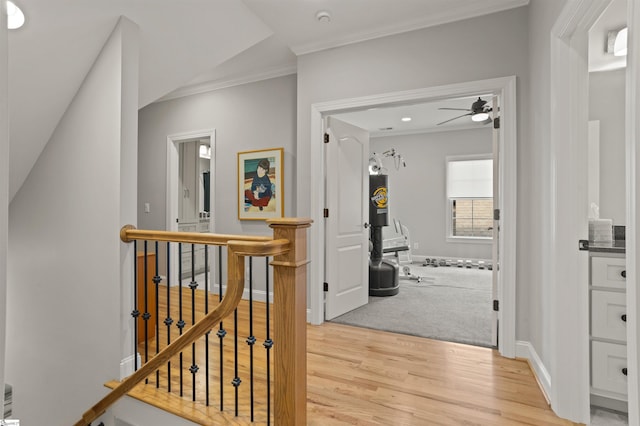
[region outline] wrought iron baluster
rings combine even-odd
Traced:
[[[206,406],[209,406],[210,390],[209,363],[209,340],[210,330],[205,333],[205,402]],[[204,271],[205,301],[205,315],[207,315],[209,307],[208,305],[209,299],[209,281],[208,277],[209,273],[209,262],[208,264],[209,257],[208,250],[209,246],[205,244],[204,249],[204,257],[205,255],[204,264],[205,266]]]
[[[270,337],[270,318],[269,287],[269,257],[266,257],[266,331],[266,339],[263,345],[266,350],[266,368],[267,376],[266,380],[267,390],[266,397],[267,395],[267,425],[270,425],[271,401],[271,385],[270,356],[270,351],[273,346],[273,342]]]
[[[167,262],[166,266],[167,274],[167,286],[166,290],[167,306],[166,319],[165,317],[164,323],[167,328],[167,347],[171,342],[171,327],[173,320],[171,317],[171,305],[170,290],[171,284],[170,251],[170,242],[167,242]],[[167,391],[171,393],[171,362],[170,359],[167,363],[167,370],[168,386]]]
[[[144,242],[144,260],[143,273],[144,277],[143,281],[144,295],[144,311],[143,315],[144,325],[144,347],[145,357],[144,359],[145,363],[148,362],[148,321],[150,317],[150,313],[148,311],[148,288],[147,284],[148,280],[148,266],[147,262],[148,254],[148,242],[146,239]],[[149,378],[145,379],[145,384],[148,384],[148,379]]]
[[[196,291],[198,284],[195,278],[195,244],[191,244],[191,281],[189,285],[191,292],[191,300],[192,326],[195,325],[196,320],[195,317],[195,313],[196,309],[195,304]],[[189,370],[192,375],[192,401],[196,401],[196,373],[198,372],[199,368],[196,362],[196,344],[194,341],[192,344],[192,364]]]
[[[219,358],[220,378],[220,410],[223,411],[224,409],[224,367],[223,363],[224,355],[224,338],[226,335],[226,331],[224,328],[222,320],[219,324],[219,329],[217,333],[219,340],[219,350],[220,354]],[[218,256],[219,260],[218,265],[219,296],[219,302],[221,302],[223,297],[222,272],[222,248],[220,245],[218,248]]]
[[[231,383],[234,387],[235,391],[235,415],[238,416],[239,414],[239,387],[241,383],[238,373],[238,312],[237,307],[234,311],[234,378]]]
[[[159,273],[159,242],[155,241],[155,273],[153,279],[155,290],[155,323],[156,345],[156,356],[159,352],[160,341],[159,332],[159,284],[161,280]],[[156,370],[156,388],[159,388],[160,374],[159,370]]]
[[[182,277],[182,243],[178,243],[178,257],[179,255],[178,264],[179,271],[178,275],[179,283],[178,281],[179,303],[179,320],[176,325],[179,330],[179,335],[182,335],[185,324],[183,317]],[[180,377],[179,381],[180,387],[180,396],[183,396],[183,352],[181,351],[179,355],[179,373]]]
[[[249,336],[246,341],[249,346],[250,356],[250,410],[251,422],[254,422],[254,345],[256,341],[253,330],[253,282],[252,261],[252,257],[249,257]]]
[[[131,315],[134,321],[134,371],[138,371],[138,325],[140,313],[138,309],[138,274],[137,249],[137,240],[134,240],[134,266],[133,305],[133,309]]]

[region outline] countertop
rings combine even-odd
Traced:
[[[625,254],[625,246],[626,240],[615,240],[609,243],[589,241],[589,252],[597,252],[616,253]]]

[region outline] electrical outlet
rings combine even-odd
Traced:
[[[150,203],[146,202],[144,205],[144,212],[146,213],[150,213]]]
[[[414,242],[414,244],[413,249],[418,250],[419,248],[419,242]]]

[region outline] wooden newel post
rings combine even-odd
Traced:
[[[276,424],[297,426],[306,424],[306,382],[307,378],[306,357],[307,263],[307,229],[311,226],[312,220],[304,218],[271,219],[266,221],[273,230],[274,239],[286,239],[290,241],[290,251],[284,255],[276,256],[271,264],[274,268],[274,398]]]

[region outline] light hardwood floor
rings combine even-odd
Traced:
[[[526,361],[501,357],[495,350],[331,323],[308,327],[307,425],[571,425],[575,423],[558,418],[549,407]],[[217,364],[210,368],[212,401],[213,406],[207,407],[191,402],[191,376],[188,369],[191,364],[191,349],[184,354],[185,386],[183,398],[155,388],[155,375],[150,377],[150,385],[140,385],[130,394],[134,397],[164,407],[200,424],[248,424],[247,417],[233,417],[233,389],[225,391],[225,412],[220,416],[217,404],[219,400]],[[263,303],[254,303],[254,333],[259,341],[254,348],[256,378],[265,377],[265,352],[262,346],[266,332]],[[239,352],[240,356],[239,375],[246,378],[248,373],[247,324],[248,304],[243,300],[238,311]],[[233,320],[224,322],[227,333],[225,350],[233,351]],[[243,392],[238,404],[242,413],[248,413],[247,380],[243,378]],[[266,424],[266,409],[262,402],[256,405],[256,424]],[[212,356],[219,353],[218,340],[213,329],[209,345]],[[233,362],[225,361],[224,383],[233,379]],[[172,361],[172,388],[177,391],[178,359]],[[263,400],[266,392],[265,383],[255,384],[256,400]],[[183,296],[188,303],[182,315],[190,325],[190,294],[188,290]],[[160,324],[167,309],[163,289],[160,293]],[[163,387],[167,381],[167,368],[158,375]],[[160,327],[161,347],[166,339],[166,327]],[[196,352],[198,360],[204,351],[204,344],[197,344]],[[203,294],[198,291],[196,305],[202,306]],[[213,308],[218,300],[212,295],[209,307]],[[197,393],[202,396],[204,385],[199,382]],[[172,309],[171,316],[177,321],[178,313]],[[173,299],[177,298],[177,290],[172,288]],[[200,372],[203,367],[199,361]]]

